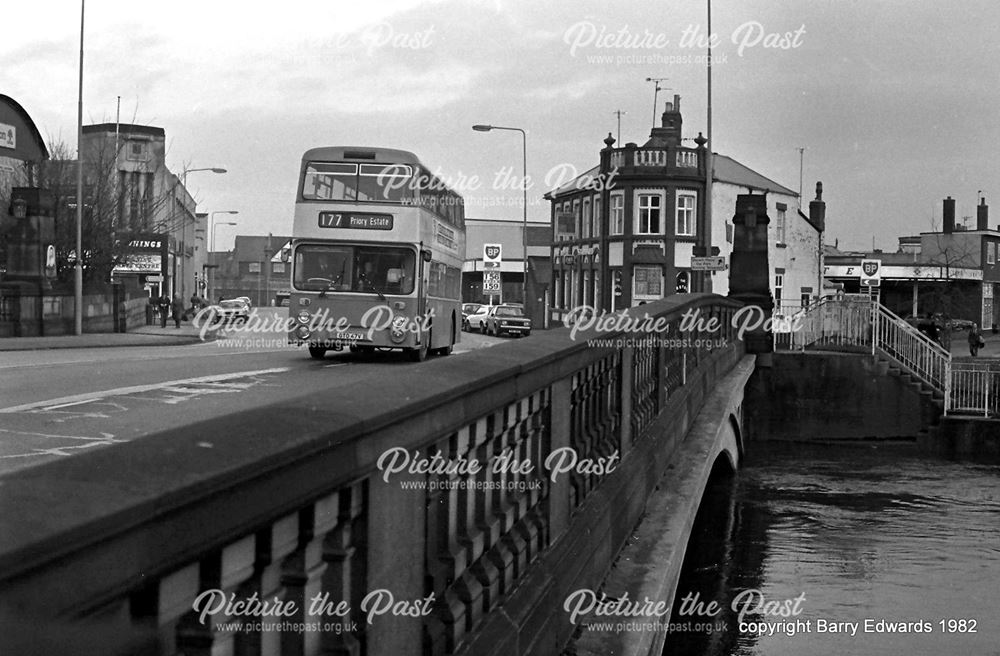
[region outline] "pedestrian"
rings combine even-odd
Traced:
[[[171,303],[170,298],[165,294],[161,294],[157,301],[157,306],[159,311],[161,328],[165,328],[169,311],[170,313]]]
[[[176,329],[179,329],[184,311],[184,304],[180,294],[175,294],[171,305]]]
[[[968,340],[970,355],[974,357],[977,356],[979,349],[984,346],[984,341],[978,326],[978,324],[973,323],[968,335]]]

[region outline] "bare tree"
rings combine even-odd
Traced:
[[[154,231],[154,218],[169,204],[174,189],[157,189],[153,179],[160,177],[155,169],[144,176],[130,176],[119,170],[119,153],[123,145],[106,140],[97,142],[85,155],[83,162],[84,171],[82,233],[84,280],[91,285],[110,281],[112,269],[126,260],[129,239],[134,234]],[[56,140],[49,143],[50,159],[40,165],[38,185],[53,192],[55,199],[57,274],[60,282],[72,281],[76,252],[76,179],[78,163],[71,149],[64,141]]]

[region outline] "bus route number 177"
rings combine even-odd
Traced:
[[[318,218],[318,224],[320,228],[333,228],[379,230],[391,230],[393,226],[393,216],[389,214],[361,213],[321,212]]]

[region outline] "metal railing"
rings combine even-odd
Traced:
[[[872,302],[866,298],[862,300],[852,297],[824,299],[806,308],[797,303],[781,303],[775,307],[773,329],[775,350],[803,350],[808,347],[839,349],[843,347],[871,348],[871,314]]]
[[[892,312],[880,304],[873,303],[873,329],[872,350],[873,355],[880,353],[899,365],[928,385],[937,393],[945,394],[948,384],[949,365],[951,361],[951,354],[939,344]]]
[[[880,355],[922,381],[938,394],[947,395],[951,357],[949,351],[891,311],[866,296],[846,296],[824,299],[809,307],[801,309],[785,304],[776,307],[774,314],[774,343],[777,350],[803,350],[807,348],[841,350],[867,350],[873,355]]]
[[[945,398],[945,414],[980,414],[984,417],[1000,415],[1000,360],[969,362],[949,362],[948,387]]]

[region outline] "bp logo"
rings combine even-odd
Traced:
[[[501,247],[498,245],[486,245],[485,248],[486,259],[495,260],[499,259],[501,252]]]
[[[876,261],[866,261],[862,263],[862,271],[866,276],[871,277],[875,275],[878,271],[880,266],[880,262]]]

